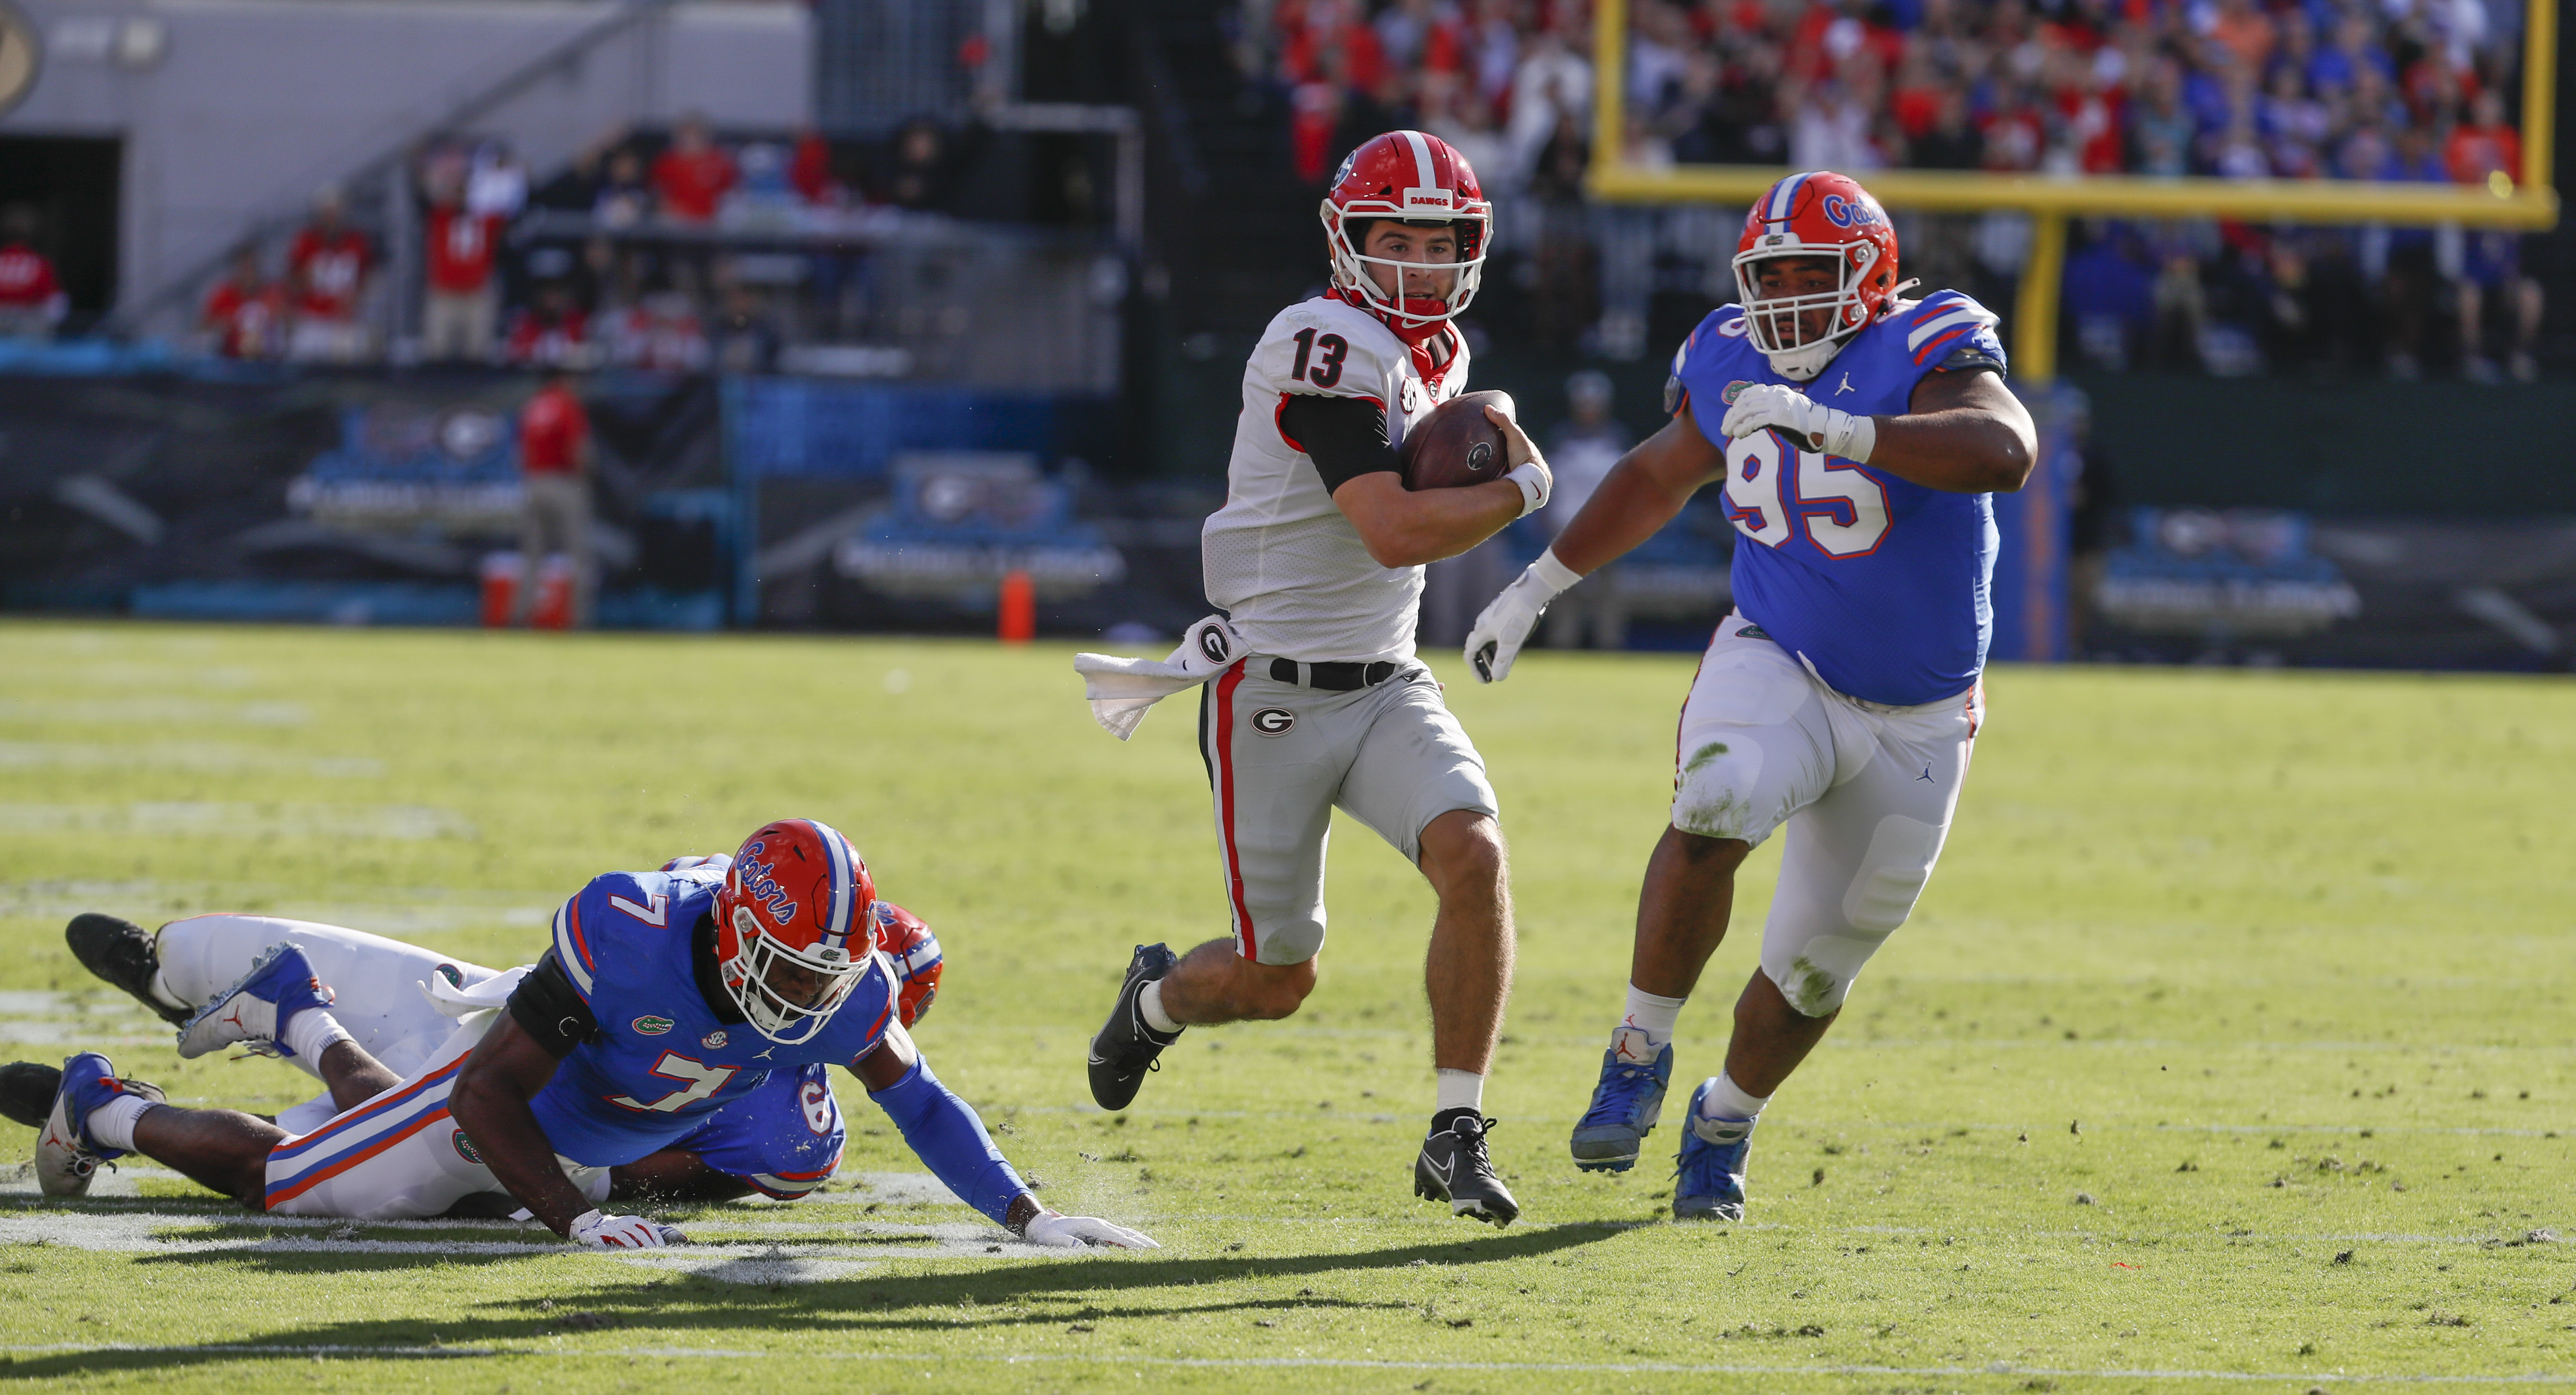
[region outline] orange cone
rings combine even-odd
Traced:
[[[1036,631],[1036,598],[1033,580],[1025,570],[1013,570],[1005,575],[1000,585],[998,636],[1003,643],[1026,643],[1034,638]]]

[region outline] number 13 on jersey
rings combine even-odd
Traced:
[[[1776,432],[1764,431],[1728,442],[1726,493],[1729,517],[1737,530],[1752,540],[1777,549],[1801,523],[1814,546],[1829,557],[1844,558],[1866,555],[1877,550],[1891,523],[1885,488],[1859,465],[1831,461],[1823,453],[1792,448]]]

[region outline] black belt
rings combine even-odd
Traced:
[[[1404,666],[1391,661],[1302,663],[1291,659],[1274,657],[1269,662],[1269,675],[1274,681],[1329,691],[1352,691],[1377,685],[1396,675]]]

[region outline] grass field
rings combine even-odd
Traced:
[[[1167,1247],[1153,1255],[1041,1256],[946,1203],[853,1084],[848,1171],[821,1200],[676,1212],[703,1243],[652,1263],[580,1254],[518,1226],[266,1224],[148,1167],[106,1177],[92,1201],[49,1206],[24,1178],[0,1190],[0,1380],[149,1388],[758,1389],[1475,1390],[2304,1390],[2434,1378],[2576,1385],[2570,1201],[2576,688],[2565,681],[2083,669],[2002,671],[1955,835],[1918,913],[1864,976],[1836,1033],[1774,1104],[1754,1145],[1750,1221],[1721,1228],[1664,1223],[1667,1165],[1608,1179],[1576,1174],[1564,1146],[1620,1000],[1637,873],[1661,823],[1686,657],[1529,658],[1503,688],[1450,690],[1491,765],[1514,850],[1523,968],[1488,1105],[1525,1219],[1499,1235],[1411,1198],[1408,1168],[1431,1098],[1419,964],[1431,904],[1417,877],[1361,827],[1338,836],[1323,987],[1289,1023],[1191,1032],[1126,1117],[1089,1105],[1081,1053],[1134,943],[1223,933],[1221,889],[1187,704],[1158,711],[1127,747],[1090,725],[1064,648],[792,638],[675,639],[14,624],[0,628],[0,1051],[47,1060],[98,1043],[180,1100],[273,1109],[310,1093],[305,1078],[272,1061],[179,1063],[162,1028],[79,971],[59,937],[71,912],[105,909],[151,924],[204,908],[264,909],[392,933],[493,965],[533,959],[551,906],[592,873],[729,848],[765,817],[813,813],[853,833],[886,891],[939,929],[951,968],[921,1044],[1052,1202],[1146,1227]],[[1776,843],[1753,859],[1731,939],[1684,1022],[1677,1084],[1713,1071],[1778,859]],[[0,1157],[24,1157],[32,1135],[0,1123]]]

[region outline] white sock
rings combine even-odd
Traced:
[[[193,1011],[199,1005],[182,1000],[168,985],[165,969],[156,969],[148,985],[151,996],[165,1006],[182,1011]]]
[[[122,1152],[135,1150],[134,1130],[136,1121],[153,1106],[151,1101],[135,1094],[121,1093],[109,1102],[90,1111],[85,1121],[87,1133],[100,1146]]]
[[[323,1053],[337,1041],[352,1040],[351,1036],[328,1010],[317,1007],[309,1007],[289,1017],[278,1041],[310,1070],[318,1072]]]
[[[1700,1114],[1707,1119],[1749,1120],[1757,1119],[1768,1102],[1769,1096],[1756,1097],[1746,1092],[1727,1075],[1722,1073],[1710,1082],[1702,1099]]]
[[[1455,1109],[1471,1109],[1481,1114],[1481,1096],[1486,1077],[1483,1073],[1442,1068],[1437,1070],[1435,1115]]]
[[[1162,1005],[1163,980],[1157,979],[1140,990],[1137,1001],[1139,1014],[1147,1026],[1156,1032],[1168,1034],[1180,1032],[1183,1026],[1171,1018]]]
[[[1613,1032],[1612,1046],[1622,1059],[1650,1064],[1674,1038],[1679,1013],[1687,999],[1647,993],[1631,984],[1627,990],[1627,1002],[1622,1022]]]

